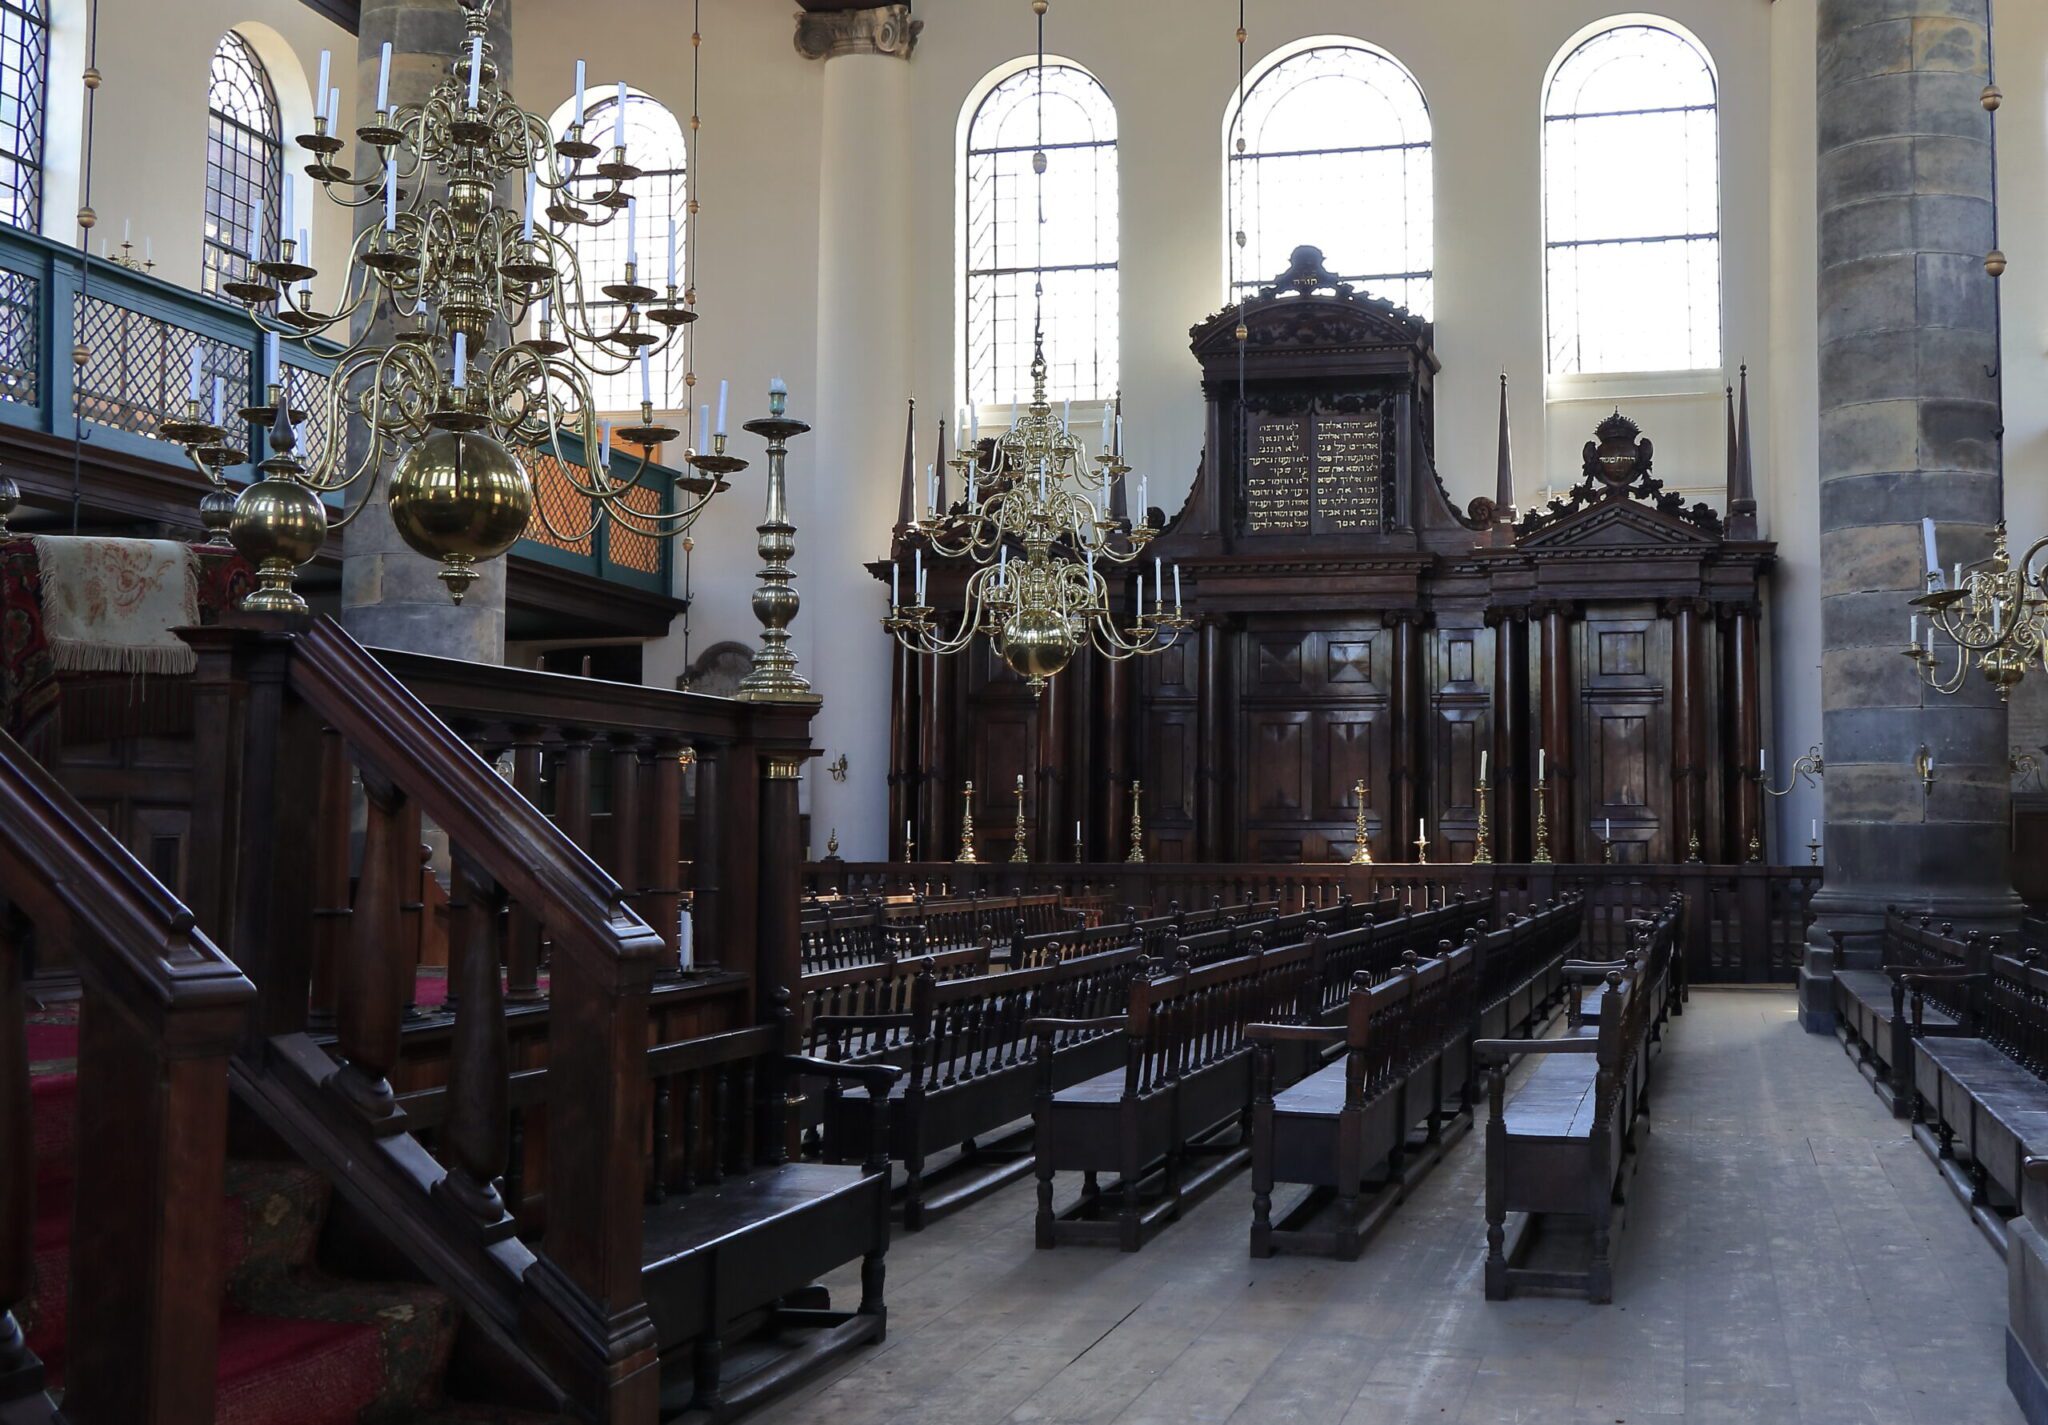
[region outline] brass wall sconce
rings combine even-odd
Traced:
[[[1929,747],[1923,742],[1917,750],[1914,760],[1915,773],[1922,783],[1923,795],[1930,795],[1935,782],[1935,759]]]
[[[835,782],[844,783],[847,779],[849,764],[847,756],[843,751],[836,759],[826,765],[826,770]]]

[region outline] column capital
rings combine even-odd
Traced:
[[[909,3],[893,3],[858,9],[798,12],[794,42],[798,53],[807,59],[826,60],[846,55],[871,55],[892,56],[908,60],[914,51],[924,21],[912,18]]]

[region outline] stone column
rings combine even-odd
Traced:
[[[437,564],[405,546],[391,523],[382,475],[366,506],[345,531],[341,615],[348,632],[366,644],[489,663],[503,661],[507,561],[503,557],[478,565],[480,576],[457,606],[436,576]],[[374,112],[381,45],[392,42],[391,101],[394,107],[421,100],[446,73],[451,58],[461,49],[465,33],[460,0],[362,0],[358,53],[356,123],[367,123]],[[512,68],[510,0],[495,0],[486,41],[491,58],[505,76]],[[382,206],[371,204],[357,210],[358,229],[381,221]],[[356,157],[359,172],[375,166],[374,150],[363,148]],[[378,334],[388,336],[393,324],[380,318]],[[348,492],[351,506],[361,497],[360,489]]]
[[[1951,697],[1924,687],[1902,655],[1911,598],[1922,586],[1921,517],[1935,518],[1945,562],[1981,557],[2000,510],[1994,283],[1983,267],[1992,236],[1990,125],[1979,99],[1987,80],[1984,0],[1821,0],[1818,9],[1820,472],[1826,874],[1814,944],[1842,931],[1852,960],[1876,962],[1878,931],[1889,903],[1928,909],[1960,925],[2008,922],[2019,914],[2008,868],[2009,793],[2005,709],[1979,678]],[[1832,955],[1819,949],[1802,972],[1802,1012],[1811,1028],[1825,1024]],[[1921,744],[1935,755],[1938,779],[1926,790],[1912,766]]]
[[[823,64],[819,205],[818,367],[816,475],[793,476],[793,500],[815,526],[815,548],[835,551],[832,557],[798,558],[806,593],[810,677],[825,700],[813,734],[829,756],[844,752],[850,763],[845,783],[822,778],[811,787],[813,820],[838,828],[843,855],[850,860],[884,860],[900,849],[901,826],[885,826],[883,786],[889,769],[887,706],[892,647],[880,624],[888,596],[861,564],[888,551],[902,449],[902,402],[909,393],[912,354],[905,315],[912,304],[910,60],[919,27],[903,3],[867,9],[798,14],[795,41],[799,54]],[[959,769],[926,767],[946,783],[926,792],[927,815],[958,795]],[[923,857],[947,860],[957,848],[942,842],[918,846]],[[930,838],[947,819],[939,814],[918,830]],[[946,409],[944,393],[930,404]]]

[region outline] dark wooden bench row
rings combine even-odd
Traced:
[[[1905,1007],[1909,986],[1916,982],[1922,987],[1921,1022],[1929,1037],[1978,1037],[1973,1008],[1975,997],[1963,989],[1973,975],[1982,975],[2002,946],[1998,936],[1986,938],[1973,931],[1958,939],[1949,923],[1936,924],[1930,915],[1903,912],[1888,908],[1881,943],[1882,967],[1875,970],[1837,969],[1834,986],[1838,1035],[1897,1116],[1908,1117],[1912,1096],[1912,1030]]]
[[[1104,918],[1094,925],[1066,927],[1012,938],[1008,953],[1011,968],[1026,968],[1109,949],[1136,946],[1155,959],[1168,960],[1175,945],[1187,937],[1267,920],[1279,914],[1278,901],[1251,901],[1227,905],[1218,897],[1209,907],[1186,911],[1174,902],[1165,914],[1140,918],[1133,907],[1126,906],[1119,920]]]
[[[1621,1179],[1635,1147],[1637,1126],[1647,1120],[1651,1053],[1666,1017],[1680,1002],[1673,966],[1683,905],[1673,901],[1637,930],[1636,952],[1624,966],[1567,965],[1564,973],[1598,972],[1605,981],[1594,1014],[1556,1039],[1481,1039],[1474,1044],[1474,1058],[1488,1069],[1489,1120],[1486,1141],[1486,1298],[1502,1300],[1519,1288],[1575,1291],[1595,1302],[1611,1302],[1615,1206],[1624,1200]],[[1583,1269],[1518,1265],[1539,1232],[1572,1227],[1585,1231]],[[1537,1059],[1511,1104],[1505,1095],[1508,1066],[1520,1056]],[[1518,1216],[1511,1242],[1509,1214]]]
[[[1098,922],[1107,907],[1106,897],[1045,894],[996,896],[980,894],[957,900],[929,900],[919,895],[900,900],[805,900],[799,914],[800,965],[805,974],[879,961],[890,954],[915,955],[968,947],[993,940],[1064,933]]]
[[[1040,1071],[1033,1108],[1034,1152],[1038,1180],[1037,1245],[1107,1240],[1130,1252],[1249,1159],[1249,1122],[1253,1085],[1250,1025],[1309,1022],[1320,1013],[1329,979],[1349,983],[1357,956],[1331,954],[1332,944],[1367,948],[1380,963],[1361,967],[1369,974],[1389,974],[1404,954],[1464,936],[1489,901],[1448,905],[1330,936],[1314,925],[1303,941],[1200,965],[1177,964],[1168,974],[1132,979],[1124,1013],[1091,1019],[1049,1018],[1033,1022]],[[1113,1033],[1122,1046],[1122,1065],[1064,1085],[1058,1070],[1061,1038],[1080,1033]],[[1054,1208],[1054,1178],[1060,1170],[1083,1173],[1080,1201],[1061,1212]],[[1295,1052],[1278,1072],[1289,1082],[1311,1068],[1315,1055]],[[1105,1171],[1117,1175],[1110,1186],[1099,1181]]]
[[[1584,902],[1576,895],[1495,930],[1475,928],[1460,946],[1421,960],[1410,949],[1390,972],[1353,974],[1336,1024],[1261,1024],[1248,1031],[1257,1046],[1253,1124],[1253,1214],[1250,1255],[1265,1258],[1283,1247],[1356,1259],[1369,1235],[1455,1137],[1455,1130],[1469,1125],[1473,1099],[1470,1051],[1486,1006],[1481,987],[1490,979],[1557,985],[1562,965],[1583,936]],[[1280,1086],[1283,1048],[1290,1045],[1337,1048],[1337,1059],[1285,1089]],[[1521,999],[1523,1017],[1503,1027],[1530,1034],[1556,997]],[[1272,1193],[1281,1184],[1306,1185],[1307,1192],[1275,1218]]]

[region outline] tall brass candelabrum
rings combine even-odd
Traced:
[[[1535,811],[1533,864],[1549,864],[1552,860],[1549,843],[1547,816],[1548,786],[1546,780],[1539,779],[1535,785]]]
[[[1015,785],[1015,817],[1013,833],[1013,849],[1009,859],[1013,863],[1028,863],[1029,859],[1026,847],[1027,831],[1025,808],[1025,778],[1020,774]]]
[[[974,783],[970,780],[964,783],[963,792],[964,801],[960,850],[955,861],[960,864],[975,864],[979,860],[975,845],[975,833],[973,807]]]
[[[1487,799],[1490,788],[1488,781],[1483,778],[1476,783],[1476,810],[1474,862],[1478,864],[1491,864],[1494,859],[1490,846],[1490,831]]]
[[[768,440],[768,470],[764,520],[758,527],[758,550],[763,562],[751,607],[762,625],[761,648],[752,667],[734,694],[735,700],[818,705],[823,698],[812,690],[809,681],[798,674],[788,630],[801,606],[790,563],[795,550],[795,528],[788,519],[786,493],[787,440],[809,431],[808,423],[786,416],[786,394],[778,386],[771,388],[769,416],[747,422],[744,428]]]
[[[1130,787],[1131,805],[1130,844],[1126,862],[1132,864],[1145,863],[1141,811],[1142,783],[1134,780]]]
[[[1348,864],[1360,866],[1369,866],[1373,864],[1371,853],[1366,800],[1366,782],[1361,778],[1355,783],[1354,793],[1356,808],[1354,848]]]

